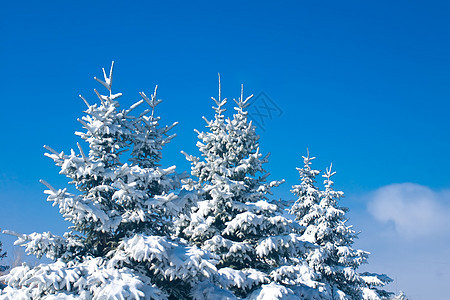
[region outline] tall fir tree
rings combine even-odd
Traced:
[[[233,291],[236,297],[252,299],[299,299],[298,295],[310,292],[315,286],[314,275],[307,266],[300,268],[293,264],[290,259],[301,257],[309,244],[301,240],[300,235],[295,233],[300,227],[281,215],[281,207],[277,202],[268,200],[272,188],[280,185],[283,181],[266,181],[269,174],[262,166],[268,161],[268,155],[264,156],[260,153],[257,134],[246,109],[250,103],[251,96],[244,99],[242,89],[240,98],[236,101],[235,113],[231,119],[224,116],[226,100],[221,98],[220,77],[219,80],[219,99],[211,98],[217,106],[213,106],[215,114],[213,120],[205,119],[208,132],[197,132],[199,140],[197,144],[202,157],[185,154],[192,165],[191,174],[198,179],[186,179],[184,189],[198,191],[199,200],[192,213],[180,221],[179,235],[183,237],[201,248],[219,255],[220,259],[218,266],[219,275],[218,280],[222,287]]]
[[[330,166],[323,175],[324,179],[324,190],[320,191],[315,184],[315,178],[321,172],[310,167],[315,157],[309,157],[309,151],[307,157],[303,156],[304,168],[297,168],[300,175],[301,184],[293,186],[292,191],[298,198],[290,210],[299,224],[305,227],[304,238],[312,243],[317,244],[319,247],[309,252],[305,260],[320,276],[320,281],[325,284],[321,292],[326,299],[388,299],[392,294],[378,288],[392,281],[388,276],[369,273],[358,274],[357,268],[367,262],[368,252],[351,248],[358,235],[346,222],[345,214],[349,208],[338,206],[338,201],[343,196],[343,192],[334,190],[332,176],[337,172],[333,172]]]
[[[48,200],[57,206],[65,219],[73,224],[62,237],[49,233],[34,233],[27,235],[6,231],[19,237],[15,244],[24,246],[29,254],[48,257],[55,262],[32,267],[25,265],[12,269],[10,273],[1,278],[9,285],[0,294],[1,299],[192,299],[192,288],[197,286],[199,282],[207,282],[216,271],[214,265],[216,261],[207,252],[171,236],[173,221],[192,199],[189,193],[176,195],[175,191],[180,189],[182,176],[175,172],[175,166],[164,168],[159,166],[162,147],[175,136],[167,134],[175,124],[163,127],[159,125],[159,117],[155,116],[155,108],[161,101],[156,98],[156,91],[149,97],[141,92],[142,99],[127,109],[120,109],[118,99],[122,94],[112,92],[113,64],[108,76],[103,69],[104,80],[94,78],[108,90],[107,96],[95,91],[101,103],[91,105],[81,96],[87,106],[86,114],[80,121],[86,131],[75,133],[89,145],[88,155],[78,143],[79,155],[72,149],[69,155],[45,146],[49,153],[45,154],[54,161],[78,192],[70,193],[67,188],[57,189],[42,180],[47,187]],[[137,116],[132,114],[144,102],[150,106]]]

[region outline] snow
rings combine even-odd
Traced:
[[[249,290],[254,287],[262,283],[269,282],[269,279],[265,273],[252,269],[248,269],[236,270],[228,267],[219,269],[220,278],[219,280],[222,285],[226,287],[236,287],[245,290]]]
[[[191,164],[191,176],[177,173],[175,165],[164,168],[159,165],[163,147],[176,136],[168,132],[178,123],[162,127],[155,111],[161,100],[157,98],[157,86],[150,96],[140,91],[141,99],[124,110],[119,103],[122,93],[112,93],[113,64],[108,75],[103,68],[103,79],[94,78],[108,91],[105,96],[94,90],[101,103],[91,105],[81,96],[87,106],[86,115],[79,119],[85,131],[75,133],[89,146],[89,153],[79,144],[67,154],[45,146],[47,154],[77,191],[69,194],[68,188],[57,189],[45,181],[47,198],[72,225],[61,237],[48,232],[25,234],[3,231],[17,237],[15,244],[24,247],[28,254],[49,258],[53,262],[34,266],[25,264],[16,267],[0,278],[7,286],[0,291],[0,299],[194,299],[199,300],[222,299],[269,300],[284,299],[356,299],[377,300],[393,298],[391,294],[379,288],[392,281],[386,274],[359,273],[357,267],[367,262],[368,252],[352,248],[358,235],[347,223],[345,215],[348,209],[337,204],[344,193],[334,190],[332,177],[337,173],[328,168],[324,173],[324,189],[317,188],[314,180],[321,172],[310,168],[315,157],[303,156],[304,168],[297,168],[302,183],[291,187],[297,199],[288,210],[296,220],[283,216],[287,201],[271,199],[272,189],[282,184],[284,180],[267,181],[269,174],[263,167],[270,155],[262,155],[258,142],[259,138],[246,110],[252,96],[245,98],[242,89],[231,117],[225,117],[227,100],[222,98],[219,77],[219,98],[213,98],[214,119],[206,120],[206,132],[197,131],[200,157],[183,153]],[[401,293],[394,299],[406,299]]]
[[[298,300],[299,298],[294,293],[291,289],[285,287],[285,286],[277,284],[272,282],[273,283],[271,283],[267,285],[262,285],[261,288],[252,293],[248,299],[249,300],[266,300],[271,299],[275,300],[279,299],[288,300]]]

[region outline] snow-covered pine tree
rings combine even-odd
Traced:
[[[391,300],[408,300],[408,298],[406,294],[402,291],[401,290],[398,294],[391,298]]]
[[[6,257],[7,253],[5,251],[4,253],[2,247],[2,243],[0,240],[0,260],[1,260]],[[0,273],[2,273],[9,269],[9,266],[5,265],[0,265]]]
[[[298,198],[289,211],[295,216],[297,222],[306,228],[303,235],[306,240],[318,245],[319,247],[310,251],[306,257],[306,262],[321,276],[320,281],[325,284],[325,288],[321,291],[323,296],[328,299],[387,299],[391,293],[376,288],[393,281],[387,276],[369,273],[358,273],[357,269],[361,264],[366,263],[369,253],[365,251],[352,249],[352,246],[358,235],[350,226],[346,225],[347,220],[345,214],[348,208],[338,206],[338,200],[343,196],[343,192],[334,190],[331,178],[335,173],[330,166],[323,175],[325,190],[321,191],[315,186],[315,177],[321,172],[310,167],[315,157],[310,157],[308,152],[308,156],[303,156],[304,168],[297,168],[300,175],[301,184],[292,186],[292,191]]]
[[[320,174],[320,170],[315,170],[311,168],[312,161],[316,158],[309,156],[309,149],[307,156],[302,156],[304,163],[304,168],[297,168],[300,175],[301,185],[293,185],[291,192],[295,194],[298,198],[291,207],[289,212],[295,216],[298,223],[305,228],[307,228],[315,218],[318,218],[320,212],[316,210],[320,201],[320,190],[316,186],[316,176]]]
[[[149,97],[141,92],[142,99],[127,109],[120,109],[118,99],[122,94],[112,92],[113,64],[108,77],[103,69],[104,80],[94,78],[108,90],[107,96],[95,91],[101,103],[91,105],[82,97],[87,106],[86,115],[79,121],[86,131],[75,133],[89,145],[88,154],[78,143],[79,155],[73,150],[68,154],[45,147],[50,153],[46,153],[61,169],[60,174],[64,174],[75,188],[72,194],[67,188],[57,189],[42,180],[47,187],[48,200],[59,206],[60,212],[66,220],[73,224],[62,237],[49,233],[15,234],[18,238],[16,245],[24,246],[27,252],[40,257],[44,255],[55,262],[31,267],[24,264],[1,278],[9,285],[0,294],[1,299],[191,299],[191,288],[198,285],[199,281],[206,282],[216,270],[214,266],[216,261],[205,251],[170,236],[172,222],[190,200],[188,194],[178,195],[173,192],[181,187],[181,176],[175,172],[175,167],[161,168],[158,164],[163,146],[174,137],[167,132],[175,125],[161,127],[155,114],[155,108],[160,101],[156,97],[156,92]],[[137,116],[130,113],[145,102],[150,106]]]
[[[215,115],[213,120],[205,119],[209,131],[203,132],[196,131],[199,139],[197,145],[201,153],[201,158],[184,153],[192,165],[191,174],[198,180],[186,179],[184,188],[198,191],[200,199],[190,215],[181,220],[179,231],[180,235],[201,248],[212,252],[220,256],[218,280],[223,288],[230,289],[238,297],[253,299],[299,299],[298,294],[313,290],[309,286],[315,286],[313,275],[307,266],[300,267],[291,263],[290,257],[300,257],[307,246],[293,230],[294,223],[280,214],[281,206],[275,201],[268,200],[272,188],[277,186],[284,181],[265,182],[269,173],[262,167],[268,160],[268,155],[264,156],[260,153],[257,135],[246,110],[251,96],[244,99],[242,89],[240,98],[236,102],[235,113],[232,119],[225,119],[224,113],[227,100],[221,98],[220,77],[219,79],[219,99],[213,98]]]
[[[7,253],[5,251],[4,253],[2,247],[2,243],[0,240],[0,260],[1,260],[6,257]],[[0,263],[0,274],[3,274],[3,272],[7,271],[10,267],[6,265],[1,265]],[[6,285],[1,281],[0,282],[0,289],[3,289]]]

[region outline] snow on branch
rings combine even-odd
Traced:
[[[102,68],[104,79],[104,81],[101,80],[96,77],[93,78],[100,83],[111,92],[112,82],[113,69],[114,65],[114,61],[112,61],[110,70],[109,77],[107,77],[106,73],[104,68]]]

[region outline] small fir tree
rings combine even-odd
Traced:
[[[324,191],[320,191],[315,185],[315,177],[321,172],[310,167],[315,157],[309,157],[309,151],[307,157],[303,156],[304,168],[297,168],[300,175],[301,184],[293,186],[292,191],[298,198],[290,210],[299,224],[305,227],[304,238],[320,247],[310,251],[306,257],[306,261],[320,276],[320,281],[326,285],[321,292],[326,299],[387,299],[391,294],[383,290],[378,290],[377,287],[382,286],[392,281],[388,276],[368,273],[358,274],[357,269],[361,264],[366,263],[369,253],[365,251],[352,249],[352,246],[358,235],[350,226],[346,225],[347,220],[345,214],[348,208],[338,206],[338,200],[343,196],[343,192],[333,190],[332,176],[336,173],[329,167],[323,175],[324,179]]]
[[[312,161],[316,158],[309,156],[309,149],[307,156],[302,156],[304,163],[304,168],[297,168],[300,175],[301,185],[293,185],[291,192],[297,196],[298,200],[294,202],[289,212],[295,216],[298,223],[306,229],[312,222],[312,221],[320,216],[320,212],[315,209],[317,204],[320,203],[320,197],[321,193],[316,186],[316,176],[320,174],[320,170],[315,170],[311,168]]]
[[[27,252],[40,257],[44,255],[53,260],[51,264],[42,264],[32,268],[26,265],[14,268],[10,273],[2,278],[8,285],[0,295],[1,299],[191,299],[191,289],[200,282],[206,283],[215,271],[215,261],[207,252],[171,236],[173,220],[191,200],[188,193],[178,195],[173,192],[180,188],[182,176],[175,172],[175,167],[161,168],[158,163],[161,158],[161,148],[175,136],[167,133],[175,125],[159,127],[159,117],[155,116],[155,108],[161,101],[156,98],[156,91],[149,97],[141,93],[142,99],[127,109],[120,109],[118,100],[121,94],[112,94],[113,64],[108,77],[103,69],[104,80],[94,78],[108,90],[107,96],[95,91],[101,103],[91,105],[82,97],[87,106],[86,115],[80,121],[86,131],[76,133],[90,146],[87,154],[78,143],[79,155],[72,149],[69,155],[46,146],[48,156],[61,168],[60,174],[67,176],[78,192],[74,194],[69,192],[67,188],[57,189],[42,180],[47,187],[48,200],[58,206],[65,219],[73,224],[61,238],[48,232],[25,235],[7,232],[18,236],[17,244],[25,247]],[[137,116],[130,113],[145,102],[150,106]]]
[[[185,189],[198,191],[199,199],[191,214],[180,220],[179,234],[201,248],[219,255],[220,259],[218,264],[219,282],[223,288],[232,290],[237,297],[252,299],[278,299],[295,296],[295,285],[297,294],[304,293],[316,284],[312,281],[314,276],[306,266],[302,268],[292,264],[290,258],[301,257],[305,249],[305,243],[295,231],[299,227],[280,214],[281,208],[276,201],[269,201],[268,197],[271,193],[271,188],[280,185],[283,181],[265,182],[269,174],[262,166],[268,161],[268,155],[264,156],[260,153],[257,135],[246,110],[251,96],[244,99],[242,89],[240,98],[236,102],[235,113],[231,119],[225,119],[224,113],[227,100],[221,98],[219,77],[219,99],[212,98],[216,105],[214,119],[210,121],[204,118],[207,124],[208,131],[204,132],[197,131],[199,140],[197,144],[202,156],[201,158],[185,154],[192,165],[191,174],[198,179],[185,180]]]
[[[408,298],[406,294],[402,291],[399,292],[399,293],[392,298],[392,300],[408,300]]]
[[[0,260],[4,259],[6,257],[7,253],[2,251],[2,243],[0,240]],[[10,267],[6,265],[1,265],[0,263],[0,274],[1,274],[8,270]],[[2,282],[0,280],[0,289],[3,289],[6,285]]]
[[[0,260],[4,259],[6,257],[7,253],[5,251],[4,253],[2,247],[2,243],[0,240]],[[2,273],[9,269],[9,266],[4,265],[0,265],[0,273]]]

